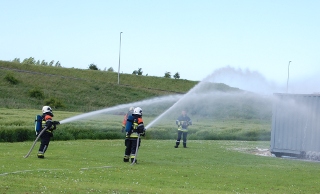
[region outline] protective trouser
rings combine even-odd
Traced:
[[[187,136],[188,132],[183,132],[185,131],[178,130],[178,137],[176,141],[176,147],[175,145],[176,149],[178,147],[180,143],[181,137],[183,137],[183,145],[186,149]]]
[[[128,162],[130,157],[132,162],[133,161],[135,157],[136,153],[136,150],[137,146],[140,147],[141,141],[141,140],[140,138],[138,143],[137,140],[137,138],[126,138],[125,140],[125,144],[126,148],[125,149],[124,162]]]
[[[50,139],[53,135],[52,132],[46,131],[41,135],[40,139],[41,137],[41,143],[39,149],[39,153],[40,153],[44,154],[46,151],[49,145]]]

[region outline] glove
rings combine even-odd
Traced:
[[[58,121],[54,121],[52,122],[53,128],[54,131],[56,129],[56,125],[59,125],[61,123]]]
[[[145,128],[141,134],[140,132],[140,136],[145,136],[146,128]]]
[[[121,132],[124,133],[125,131],[125,127],[123,125],[122,128]]]
[[[179,120],[176,120],[176,125],[179,125]]]
[[[61,123],[58,121],[53,121],[54,126],[55,125],[59,125]]]

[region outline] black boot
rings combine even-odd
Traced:
[[[180,143],[176,143],[176,146],[175,144],[174,148],[178,148],[179,144]]]
[[[133,163],[134,162],[134,158],[131,158],[131,163]],[[136,162],[137,164],[137,160],[135,160],[135,164]]]
[[[186,143],[183,143],[183,147],[186,148],[187,148]]]
[[[44,153],[39,151],[37,155],[38,158],[44,158]]]
[[[129,156],[124,156],[123,161],[125,162],[129,162]]]

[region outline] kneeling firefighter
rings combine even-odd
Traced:
[[[132,115],[129,115],[126,124],[126,133],[125,144],[126,148],[125,149],[124,162],[129,162],[129,159],[131,159],[131,163],[135,162],[136,164],[137,162],[136,158],[135,160],[136,155],[136,151],[140,146],[141,141],[140,136],[144,136],[146,131],[142,118],[142,110],[140,107],[136,107],[133,111]]]
[[[40,128],[41,128],[40,131],[45,130],[41,135],[40,138],[41,138],[41,142],[37,156],[39,157],[37,158],[44,158],[44,154],[46,151],[49,145],[51,137],[53,137],[53,130],[57,129],[56,128],[56,125],[60,124],[60,122],[51,120],[53,119],[51,118],[54,117],[52,110],[50,106],[43,106],[42,111],[41,121]]]

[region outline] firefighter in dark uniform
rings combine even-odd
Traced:
[[[129,162],[129,158],[130,159],[132,164],[134,160],[137,164],[137,160],[135,160],[137,147],[139,148],[140,146],[141,140],[138,136],[144,136],[146,131],[142,118],[142,110],[140,107],[136,107],[133,112],[131,116],[129,115],[127,120],[126,127],[126,133],[125,144],[126,148],[125,149],[124,162]]]
[[[173,147],[177,148],[179,148],[178,147],[180,143],[181,138],[183,135],[183,147],[186,148],[187,148],[186,144],[187,142],[188,126],[191,125],[192,125],[192,123],[191,119],[187,116],[186,111],[183,110],[181,115],[177,118],[176,123],[178,126],[178,137],[176,141],[176,145]]]
[[[37,158],[44,158],[44,154],[46,151],[49,145],[51,137],[53,137],[53,130],[55,130],[57,124],[61,124],[57,121],[53,121],[52,118],[54,116],[52,112],[52,110],[50,106],[44,106],[42,109],[42,130],[46,130],[45,133],[44,131],[40,137],[41,138],[41,142],[37,156],[39,157]]]
[[[128,112],[127,113],[124,117],[122,123],[122,133],[126,132],[125,131],[125,128],[128,116],[132,115],[134,108],[135,107],[130,107]]]

